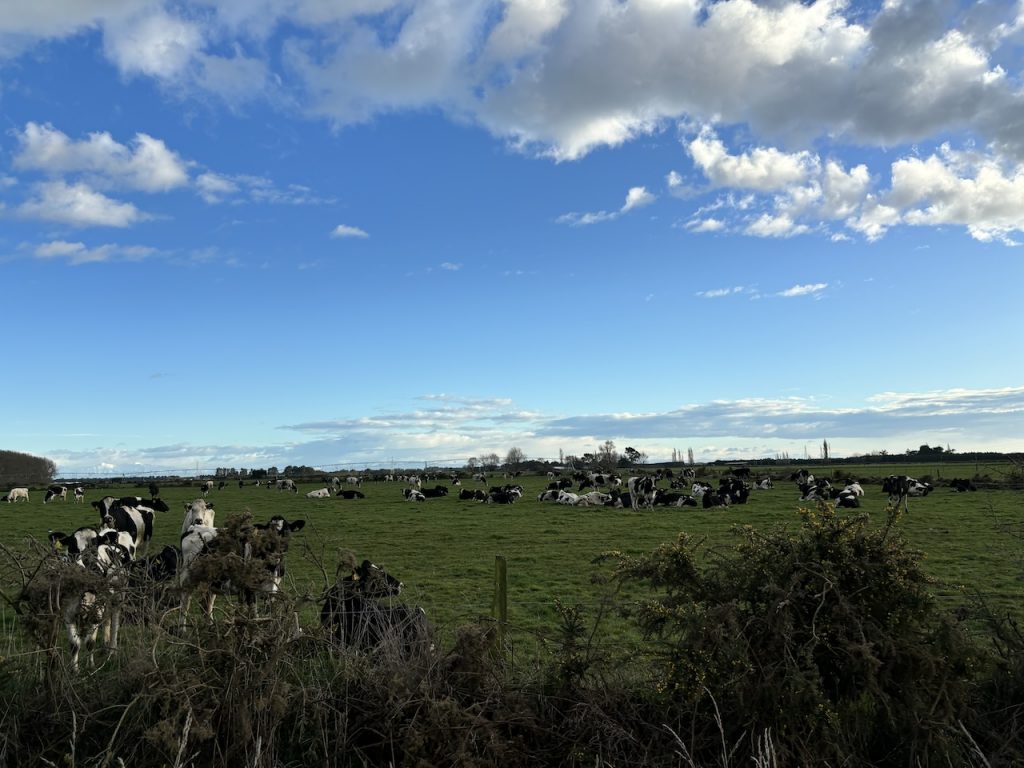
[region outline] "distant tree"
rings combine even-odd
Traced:
[[[694,453],[693,448],[687,448],[687,462],[690,466],[695,464]]]
[[[624,457],[630,465],[633,465],[646,463],[648,457],[646,453],[640,451],[632,447],[626,447],[624,451]]]
[[[597,463],[606,470],[611,470],[617,465],[619,457],[617,450],[616,452],[614,442],[610,440],[606,440],[598,449],[597,456]]]
[[[489,470],[493,471],[497,469],[500,463],[500,458],[495,452],[480,456],[480,460],[483,466]]]
[[[466,463],[466,468],[471,471],[476,469],[479,465],[479,459],[476,457],[470,457]]]
[[[512,447],[508,452],[505,459],[505,465],[510,468],[514,469],[524,462],[526,458],[525,454],[519,447]]]
[[[44,486],[50,484],[57,470],[56,463],[47,458],[14,451],[0,450],[0,486],[5,490],[13,485]]]
[[[592,465],[596,463],[596,458],[594,454],[588,452],[583,454],[580,458],[581,462],[587,465]]]

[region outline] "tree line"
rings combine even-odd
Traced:
[[[47,458],[9,450],[0,450],[0,487],[6,488],[23,486],[27,487],[48,485],[52,481],[57,469],[55,462]]]

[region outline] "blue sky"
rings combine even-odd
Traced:
[[[8,344],[0,414],[4,448],[49,456],[66,474],[284,465],[368,465],[464,458],[520,447],[530,458],[590,451],[608,439],[661,460],[692,447],[698,460],[816,453],[826,438],[836,456],[937,444],[959,449],[1022,450],[1024,427],[1024,259],[1024,95],[1021,77],[1024,12],[1022,3],[620,0],[221,0],[41,0],[0,4],[0,257]]]

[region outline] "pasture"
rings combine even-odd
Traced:
[[[449,496],[416,503],[404,501],[401,482],[364,482],[365,499],[307,499],[304,494],[324,484],[300,482],[298,494],[234,482],[209,494],[220,525],[231,515],[250,510],[258,523],[277,515],[308,522],[292,541],[285,589],[310,600],[301,621],[316,623],[316,602],[333,580],[342,549],[377,562],[406,583],[403,600],[423,607],[446,641],[457,627],[491,613],[495,555],[507,558],[510,637],[514,647],[527,651],[556,629],[555,600],[595,611],[605,589],[593,578],[609,573],[609,566],[592,563],[602,552],[646,553],[684,531],[705,541],[708,554],[735,546],[734,525],[748,525],[762,529],[777,525],[797,526],[800,503],[794,484],[776,479],[774,490],[752,492],[748,503],[724,509],[664,508],[645,510],[566,506],[535,501],[549,479],[536,475],[517,478],[526,495],[512,506],[457,500],[458,487]],[[968,604],[973,593],[980,594],[994,611],[1024,615],[1024,520],[1021,490],[985,490],[960,494],[940,486],[927,497],[913,499],[898,526],[912,547],[925,553],[924,569],[937,580],[933,591],[950,610]],[[44,542],[48,530],[71,530],[98,522],[90,502],[107,494],[148,496],[146,487],[87,488],[85,505],[58,501],[43,505],[43,492],[33,492],[29,503],[0,504],[4,546],[17,548],[27,536]],[[151,552],[178,541],[184,503],[200,497],[198,483],[191,487],[162,487],[160,494],[172,510],[157,517]],[[884,523],[887,498],[877,483],[866,485],[861,509],[877,524]],[[499,473],[489,477],[489,485],[508,483]],[[483,487],[464,478],[463,488]],[[888,466],[880,474],[905,469]],[[906,467],[912,473],[926,474],[920,468]]]

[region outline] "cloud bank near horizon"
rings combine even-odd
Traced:
[[[152,447],[50,451],[62,474],[181,471],[219,467],[252,468],[294,465],[327,466],[389,466],[394,463],[453,462],[491,453],[503,456],[513,445],[522,449],[529,458],[557,458],[560,452],[577,455],[594,451],[603,440],[612,439],[621,450],[629,444],[649,454],[652,461],[668,461],[672,451],[693,448],[698,461],[757,458],[785,453],[799,457],[809,442],[814,448],[827,438],[836,457],[886,450],[894,454],[924,444],[950,445],[959,450],[1020,451],[1021,445],[1007,444],[1003,434],[1024,432],[1024,386],[992,389],[956,389],[917,393],[882,392],[855,406],[834,405],[813,397],[755,398],[687,405],[661,412],[553,416],[518,408],[510,398],[471,398],[449,395],[424,395],[414,409],[363,417],[329,419],[281,426],[277,429],[308,438],[263,445],[198,445],[178,443]]]

